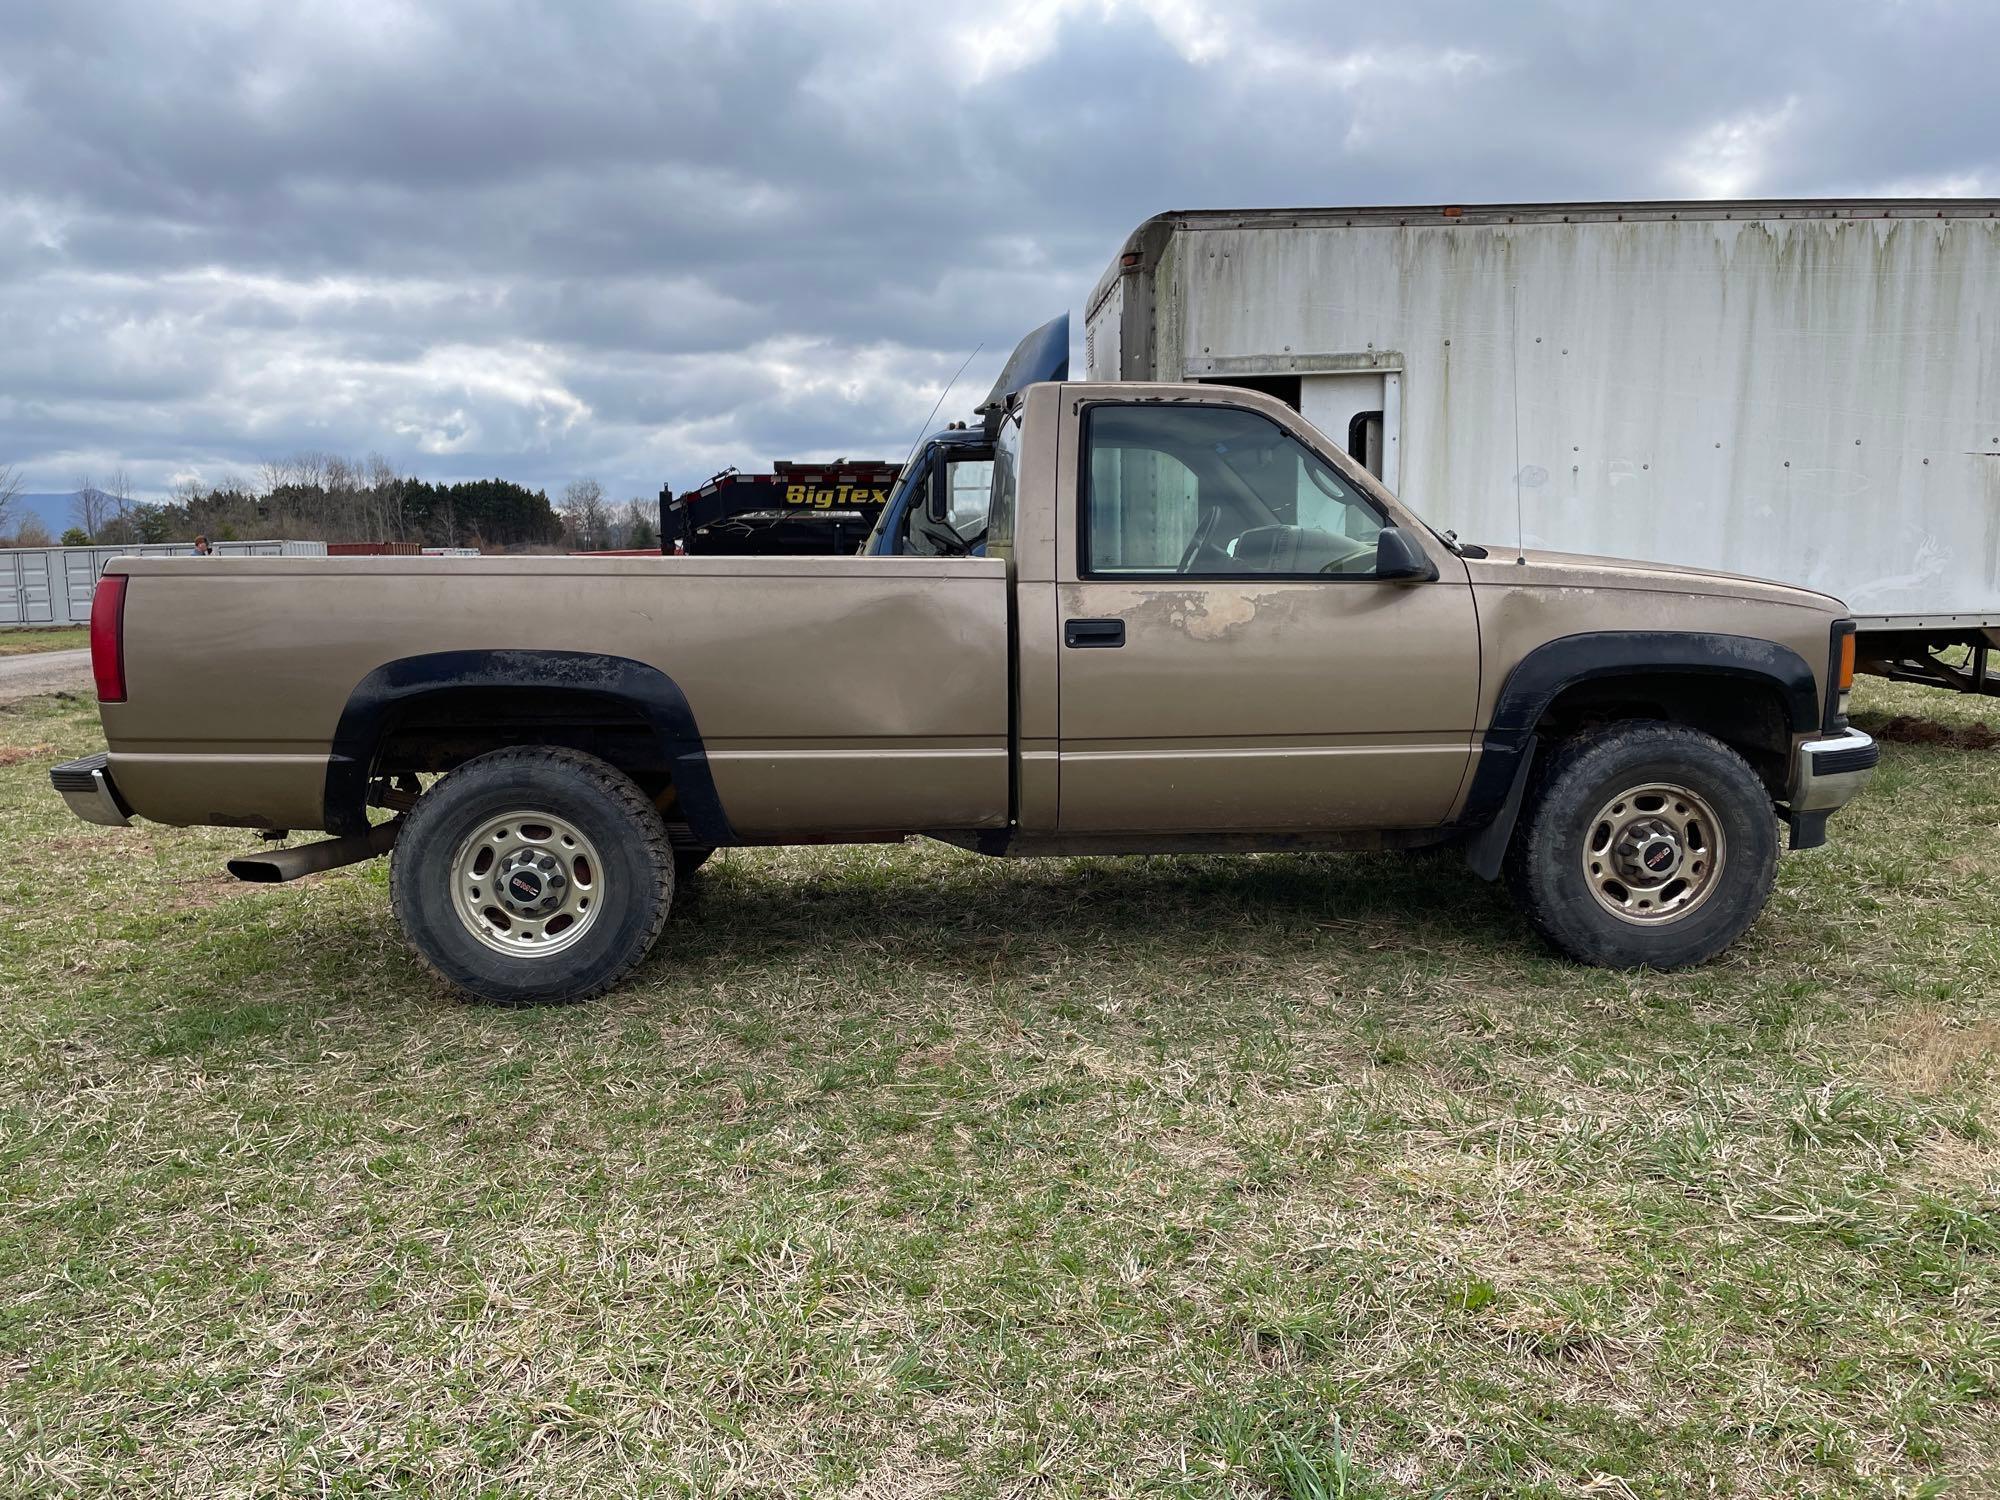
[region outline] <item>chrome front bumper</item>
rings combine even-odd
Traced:
[[[50,772],[51,785],[64,799],[73,814],[84,821],[109,826],[129,826],[130,817],[117,795],[108,774],[108,753],[99,753],[53,767]]]
[[[1794,849],[1816,848],[1826,842],[1825,826],[1829,816],[1856,796],[1872,778],[1879,759],[1879,748],[1870,736],[1852,728],[1801,744],[1796,751],[1790,791],[1783,811],[1791,833],[1790,846]]]
[[[1843,806],[1864,788],[1872,777],[1879,760],[1879,748],[1871,736],[1852,728],[1838,734],[1804,743],[1798,748],[1789,807],[1795,813],[1830,812]]]

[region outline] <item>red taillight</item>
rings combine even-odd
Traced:
[[[97,695],[100,702],[124,702],[126,697],[123,652],[123,619],[127,580],[124,575],[107,574],[99,579],[93,598],[90,622],[90,648]]]

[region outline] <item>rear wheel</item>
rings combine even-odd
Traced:
[[[578,1001],[603,992],[643,958],[664,924],[675,887],[675,862],[663,821],[631,779],[599,758],[556,746],[500,750],[467,762],[426,791],[409,814],[394,849],[391,876],[392,905],[412,947],[426,966],[451,985],[481,999],[512,1003]]]
[[[1622,724],[1557,746],[1509,847],[1508,882],[1528,919],[1553,945],[1579,961],[1612,967],[1674,968],[1704,962],[1734,942],[1760,914],[1774,883],[1779,838],[1769,793],[1751,767],[1733,750],[1707,734],[1659,722]]]

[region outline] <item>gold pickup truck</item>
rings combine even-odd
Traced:
[[[1823,843],[1827,818],[1869,779],[1878,752],[1844,717],[1854,635],[1836,599],[1762,581],[1637,563],[1473,547],[1431,530],[1296,412],[1262,393],[1214,385],[1030,383],[991,412],[995,459],[983,540],[963,554],[820,558],[128,559],[111,566],[97,597],[91,637],[108,752],[55,769],[53,783],[84,819],[327,830],[335,839],[233,861],[242,877],[275,881],[392,851],[392,905],[418,956],[451,985],[491,1000],[581,1000],[618,982],[657,938],[677,888],[716,847],[931,836],[991,856],[1462,847],[1479,876],[1506,875],[1528,920],[1560,950],[1585,963],[1669,967],[1705,961],[1749,928],[1771,891],[1782,825],[1795,849]]]

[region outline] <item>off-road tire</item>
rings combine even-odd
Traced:
[[[596,756],[559,746],[505,748],[467,761],[430,787],[407,816],[391,860],[391,904],[409,944],[421,962],[443,982],[477,999],[506,1004],[580,1002],[610,989],[646,955],[667,920],[675,888],[675,859],[664,822],[649,800],[625,774]],[[601,906],[581,937],[560,952],[522,958],[495,951],[480,940],[453,904],[454,863],[465,840],[488,819],[524,809],[558,817],[587,836],[604,868],[593,873]]]
[[[1780,842],[1770,794],[1757,774],[1734,750],[1708,734],[1664,722],[1633,721],[1580,735],[1544,749],[1504,863],[1508,885],[1526,918],[1552,945],[1576,961],[1606,967],[1671,969],[1702,963],[1726,949],[1757,919],[1773,887]],[[1713,875],[1714,886],[1698,904],[1672,920],[1634,921],[1613,914],[1592,891],[1588,854],[1598,813],[1627,789],[1663,782],[1686,788],[1707,804],[1719,826],[1725,856]]]

